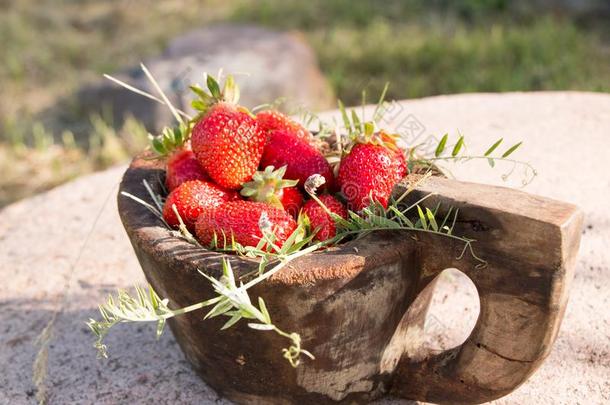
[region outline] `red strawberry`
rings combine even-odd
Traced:
[[[313,200],[308,200],[303,207],[303,211],[307,216],[309,218],[312,230],[318,230],[315,236],[315,239],[322,241],[333,238],[336,234],[336,226],[334,221],[331,217],[317,201]],[[320,201],[333,213],[337,214],[343,218],[347,218],[347,211],[345,207],[341,202],[331,195],[326,194],[319,196]]]
[[[296,218],[302,205],[303,197],[298,188],[294,187],[298,182],[295,180],[283,180],[286,170],[286,166],[276,170],[275,171],[273,166],[267,166],[264,171],[256,172],[253,176],[253,180],[244,184],[240,192],[242,196],[246,197],[253,201],[264,202],[285,210]]]
[[[186,181],[195,180],[209,180],[209,178],[198,162],[193,152],[190,149],[184,148],[173,153],[169,158],[167,162],[166,175],[166,185],[169,191],[171,191]]]
[[[300,139],[309,142],[312,136],[308,130],[300,124],[287,116],[276,110],[265,110],[257,113],[256,118],[260,128],[269,133],[275,130],[283,130],[288,132]]]
[[[163,208],[163,216],[168,225],[178,228],[179,221],[171,205],[175,205],[180,216],[189,230],[193,231],[196,220],[205,210],[216,207],[228,201],[238,199],[239,197],[236,192],[227,191],[212,183],[199,180],[192,180],[184,183],[179,186],[170,193],[167,198]]]
[[[259,165],[266,139],[265,133],[259,129],[254,118],[247,113],[229,104],[223,103],[213,107],[209,111],[193,128],[191,142],[198,161],[212,179],[221,186],[228,189],[239,189],[242,183],[249,181]]]
[[[226,203],[201,215],[197,221],[195,227],[197,237],[203,245],[210,245],[216,235],[218,245],[223,246],[223,240],[230,244],[231,238],[244,246],[257,246],[262,237],[261,224],[266,223],[271,225],[271,231],[276,235],[275,243],[279,246],[297,229],[297,222],[285,211],[265,203],[240,200]],[[261,215],[267,216],[261,222]]]
[[[303,204],[303,196],[297,187],[288,187],[281,190],[279,198],[285,211],[286,211],[295,218],[297,218],[299,214],[301,208]]]
[[[227,77],[222,93],[216,80],[208,75],[207,83],[210,94],[195,86],[190,87],[201,99],[193,101],[193,106],[201,112],[201,117],[192,129],[191,142],[193,150],[200,164],[211,178],[219,185],[227,189],[239,189],[242,183],[249,181],[258,167],[267,137],[266,133],[259,128],[255,118],[247,109],[237,105],[239,93],[232,77]]]
[[[325,186],[328,190],[333,188],[334,179],[331,167],[321,152],[307,142],[299,139],[292,134],[284,130],[276,130],[271,133],[268,141],[265,147],[261,161],[261,167],[273,166],[278,167],[287,166],[285,176],[286,179],[290,179],[299,180],[298,186],[303,187],[307,178],[314,174],[319,174],[325,178],[326,182]]]
[[[405,153],[395,145],[395,149],[391,151],[394,153],[395,158],[394,160],[395,164],[396,178],[396,182],[400,181],[403,178],[408,174],[408,167],[405,155]]]
[[[406,163],[402,154],[385,146],[368,143],[357,143],[342,160],[339,167],[338,182],[341,191],[348,201],[348,207],[354,211],[359,211],[371,204],[371,200],[379,202],[382,206],[387,207],[388,200],[396,183],[406,174]]]

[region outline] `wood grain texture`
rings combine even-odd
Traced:
[[[481,403],[506,395],[520,385],[537,369],[549,352],[557,334],[566,305],[580,238],[583,216],[577,208],[571,205],[527,194],[517,190],[432,178],[427,181],[408,198],[415,200],[429,193],[435,194],[426,203],[461,209],[455,233],[478,240],[474,245],[477,254],[489,263],[485,268],[477,268],[473,258],[467,255],[461,260],[456,260],[454,254],[447,254],[446,243],[435,238],[426,238],[419,262],[421,269],[419,285],[422,289],[436,277],[442,269],[453,267],[461,270],[472,279],[479,293],[481,308],[478,321],[471,335],[463,345],[430,358],[415,362],[408,358],[402,358],[395,375],[392,391],[396,395],[439,403]]]
[[[170,326],[188,360],[211,387],[240,403],[304,404],[309,403],[363,403],[390,393],[407,398],[437,402],[473,403],[486,401],[510,392],[530,375],[547,355],[558,330],[565,305],[580,234],[582,215],[574,206],[507,189],[434,178],[421,185],[409,198],[413,201],[430,192],[437,193],[426,202],[428,206],[460,207],[456,233],[477,239],[475,252],[490,263],[482,270],[471,256],[456,260],[463,246],[458,242],[434,235],[408,232],[382,232],[334,248],[304,256],[250,292],[252,297],[263,296],[275,323],[284,330],[300,332],[305,347],[317,356],[294,370],[280,355],[287,342],[275,334],[251,331],[243,322],[226,331],[219,331],[224,319],[203,320],[202,310],[170,320]],[[210,283],[198,274],[199,269],[217,278],[220,274],[220,257],[229,257],[238,276],[252,270],[255,262],[198,248],[173,236],[149,211],[131,200],[119,196],[119,213],[148,280],[161,296],[169,298],[172,306],[184,306],[213,297]],[[431,287],[426,289],[441,271],[452,266],[464,271],[474,282],[481,298],[481,314],[475,330],[463,346],[428,359],[418,357]],[[157,186],[164,173],[157,164],[136,158],[124,178],[120,189],[147,199],[142,180]]]

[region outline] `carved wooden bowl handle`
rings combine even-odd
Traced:
[[[485,268],[477,267],[478,262],[467,252],[461,260],[456,259],[463,245],[434,235],[418,235],[417,259],[421,273],[419,291],[423,290],[445,268],[458,268],[471,278],[477,289],[480,299],[480,314],[474,330],[462,345],[417,362],[404,355],[397,366],[392,387],[393,394],[406,398],[438,403],[480,403],[490,401],[509,393],[525,381],[537,368],[549,353],[558,331],[567,302],[569,286],[580,239],[583,215],[575,206],[505,188],[463,183],[433,177],[411,194],[410,199],[414,201],[427,194],[436,193],[425,202],[426,206],[434,206],[438,203],[446,209],[452,207],[460,209],[455,234],[467,236],[477,240],[472,246],[476,254],[488,262]]]

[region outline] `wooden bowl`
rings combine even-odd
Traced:
[[[284,330],[301,333],[303,347],[315,354],[316,360],[305,360],[295,369],[280,354],[287,341],[272,332],[254,331],[241,322],[226,331],[219,331],[226,319],[203,320],[204,310],[170,319],[169,324],[188,360],[207,383],[224,396],[240,403],[288,404],[363,403],[389,394],[410,399],[441,403],[482,403],[508,394],[526,380],[549,354],[565,309],[580,238],[583,215],[575,206],[513,190],[434,177],[429,179],[409,195],[411,202],[434,192],[425,204],[432,207],[441,202],[441,212],[449,207],[460,208],[455,234],[478,240],[473,246],[477,255],[489,262],[483,269],[469,253],[457,259],[464,245],[458,241],[432,234],[399,231],[375,233],[364,238],[299,258],[269,279],[250,290],[250,297],[265,299],[274,323]],[[257,266],[252,261],[199,248],[173,236],[150,211],[130,199],[119,195],[119,212],[125,228],[148,281],[161,297],[170,299],[170,307],[182,307],[214,297],[211,285],[197,270],[218,278],[221,273],[220,258],[229,257],[237,276],[245,274]],[[480,296],[480,314],[473,332],[461,346],[430,357],[420,358],[424,321],[435,279],[443,269],[458,268],[474,282]],[[158,192],[165,173],[157,163],[137,157],[125,174],[120,189],[146,200],[150,199],[142,183],[145,178]]]

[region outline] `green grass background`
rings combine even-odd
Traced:
[[[150,0],[0,0],[0,169],[4,174],[0,179],[0,205],[48,188],[81,174],[119,162],[144,147],[146,130],[131,120],[116,129],[110,117],[73,117],[73,121],[86,122],[87,141],[83,143],[69,131],[76,122],[66,122],[46,128],[39,121],[40,114],[66,99],[85,83],[99,79],[100,75],[134,65],[144,58],[160,52],[172,37],[194,28],[217,22],[254,23],[277,29],[302,31],[317,53],[321,68],[328,78],[335,95],[349,104],[358,102],[363,86],[371,94],[378,94],[386,81],[391,82],[389,98],[408,98],[450,93],[555,90],[610,91],[610,21],[602,16],[569,15],[561,10],[536,9],[526,1],[486,0],[408,0],[404,1],[340,0],[331,1],[265,0],[156,1]]]

